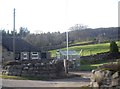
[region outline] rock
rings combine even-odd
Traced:
[[[107,70],[105,72],[105,77],[111,77],[112,73],[111,71]]]
[[[52,78],[56,77],[56,74],[54,73],[52,73],[48,75],[50,76],[48,77]]]
[[[96,71],[93,75],[93,77],[94,77],[96,82],[100,85],[101,85],[103,78],[104,80],[105,73],[103,71],[99,70],[100,71]]]
[[[94,87],[100,87],[102,84],[105,77],[105,72],[100,70],[93,70],[92,73],[92,75],[90,79],[91,79],[91,81],[90,85]]]
[[[25,70],[26,70],[30,69],[27,67],[22,68]]]
[[[13,64],[15,65],[7,65],[4,69],[6,70],[2,72],[4,73],[3,74],[9,75],[7,74],[11,75],[22,76],[32,76],[30,77],[34,76],[47,77],[52,77],[50,78],[55,77],[57,76],[55,75],[59,72],[60,77],[61,76],[64,76],[64,69],[62,66],[61,68],[60,72],[59,70],[56,74],[56,66],[54,62],[51,64],[51,67],[48,60],[48,64],[46,61],[45,63],[40,61],[39,62],[36,60],[23,60],[25,61],[20,61],[20,64],[19,65]]]
[[[95,72],[95,70],[92,70],[92,74],[96,73]]]
[[[96,82],[96,80],[93,74],[92,75],[90,78],[91,82]]]
[[[115,72],[112,76],[113,80],[114,79],[119,77],[119,73],[117,72]]]
[[[93,82],[92,85],[92,87],[97,87],[95,88],[99,87],[99,84],[97,82]]]
[[[107,70],[105,71],[97,70],[99,71],[93,71],[92,73],[90,85],[92,87],[100,87],[100,89],[104,89],[105,87],[105,89],[111,87],[115,87],[115,89],[120,89],[120,77],[119,72],[115,72],[112,76],[112,71]]]
[[[109,86],[114,87],[119,85],[119,78],[115,78],[117,79],[112,79],[111,85]]]
[[[120,89],[120,86],[116,86],[116,89]]]
[[[120,59],[115,60],[118,62],[120,62]]]
[[[101,84],[100,89],[109,89],[111,87],[108,85],[102,85]]]

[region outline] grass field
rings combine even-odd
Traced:
[[[105,52],[108,52],[109,50],[110,43],[102,43],[100,44],[95,44],[89,45],[79,46],[75,46],[69,47],[69,50],[74,50],[79,53],[82,49],[82,53],[79,55],[84,56],[85,56],[89,55],[94,54]],[[53,51],[50,51],[52,55],[52,57],[55,57],[56,53],[56,50],[51,50]],[[119,45],[119,51],[120,49],[120,41],[118,42],[117,43],[118,47]],[[66,48],[62,48],[61,50],[66,50]]]
[[[94,54],[105,52],[108,52],[109,50],[110,43],[102,43],[100,44],[95,44],[89,45],[79,46],[75,46],[69,47],[69,50],[74,50],[78,52],[79,53],[82,48],[83,52],[80,54],[83,56]],[[89,71],[93,69],[95,69],[99,66],[105,63],[100,63],[98,64],[91,64],[81,65],[79,69],[80,70]],[[53,57],[55,56],[56,50],[51,50],[53,51],[49,51],[51,52]],[[118,48],[119,46],[119,52],[120,50],[120,41],[118,43],[117,41]],[[66,48],[62,48],[61,50],[66,50]]]
[[[77,46],[69,47],[69,50],[74,50],[78,52],[79,53],[82,49],[82,51],[81,55],[84,56],[98,53],[105,52],[109,51],[109,43],[104,43],[100,44],[96,44],[90,45],[81,46]],[[50,51],[52,55],[52,57],[55,57],[56,53],[55,55],[56,51],[57,50],[53,50],[51,51]],[[66,50],[66,48],[62,48],[61,50]]]

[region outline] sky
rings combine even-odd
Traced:
[[[109,27],[117,27],[118,25],[118,1],[120,0],[0,0],[0,29],[6,29],[13,30],[13,10],[15,7],[16,11],[16,30],[18,31],[20,27],[27,27],[31,32],[32,33],[52,32],[59,32],[57,31],[64,32],[68,30],[68,29],[76,24],[81,24],[86,25],[90,28]]]

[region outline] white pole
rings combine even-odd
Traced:
[[[14,10],[13,15],[13,58],[15,61],[15,7],[14,9],[13,12]]]
[[[67,70],[67,66],[68,54],[68,32],[67,30],[65,36],[66,34],[66,40],[67,46],[66,44],[67,48],[67,55],[66,53],[67,58],[64,58],[64,62],[65,74],[69,73],[68,72]],[[67,19],[68,15],[67,17],[68,12],[67,14],[68,2],[68,0],[66,0],[66,28],[67,26],[67,21],[68,21]]]
[[[66,33],[67,45],[67,61],[69,59],[68,54],[68,30]]]
[[[67,58],[64,59],[64,63],[65,71],[66,75],[68,73],[67,62],[68,58],[69,60],[68,55],[69,55],[68,52],[68,30],[66,33],[66,37],[67,49],[67,55],[66,53]]]

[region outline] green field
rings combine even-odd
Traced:
[[[79,55],[84,56],[95,54],[104,52],[108,52],[109,50],[110,43],[102,43],[100,44],[95,44],[89,45],[79,46],[75,46],[69,47],[69,50],[74,50],[78,52],[79,53],[82,49],[82,53]],[[51,56],[54,57],[56,56],[56,50],[51,50],[53,51],[49,51],[51,52]],[[118,47],[119,45],[119,51],[120,49],[120,41],[118,42],[117,43]],[[66,48],[62,48],[61,50],[66,50]]]

